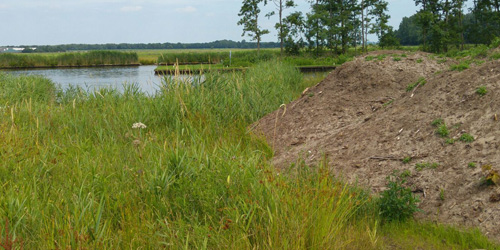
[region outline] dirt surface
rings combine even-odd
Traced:
[[[377,51],[355,59],[338,68],[319,84],[304,91],[302,97],[280,109],[268,115],[255,124],[254,132],[264,134],[275,150],[274,164],[283,170],[301,158],[308,164],[314,164],[326,154],[335,173],[352,183],[357,183],[377,193],[385,189],[387,176],[395,170],[408,173],[408,184],[421,200],[419,207],[424,211],[415,216],[447,223],[478,227],[489,237],[500,240],[500,188],[496,185],[485,185],[484,180],[490,171],[483,170],[482,166],[487,166],[500,171],[500,60],[488,60],[480,65],[473,65],[462,72],[450,71],[450,65],[456,63],[449,59],[446,61],[433,55],[419,52],[411,53],[400,51]],[[444,121],[449,131],[448,138],[440,137],[431,123],[439,117]],[[426,79],[425,85],[420,85],[411,91],[407,91],[407,86],[418,81],[421,76]],[[465,133],[472,135],[475,141],[468,143],[458,140]],[[487,92],[483,97],[475,92],[479,86],[485,86]],[[416,167],[421,163],[438,163],[437,167]],[[411,157],[411,162],[403,163],[405,157]]]

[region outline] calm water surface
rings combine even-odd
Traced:
[[[6,70],[7,73],[17,75],[25,74],[30,75],[42,75],[52,80],[64,89],[68,88],[70,85],[79,86],[86,90],[92,90],[97,88],[108,87],[116,88],[122,90],[124,84],[129,84],[136,83],[144,93],[153,94],[158,90],[162,80],[162,77],[154,75],[154,69],[157,67],[153,65],[152,66],[122,67],[83,68],[52,69]]]

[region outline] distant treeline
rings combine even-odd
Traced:
[[[229,40],[220,40],[218,41],[203,43],[164,43],[132,44],[128,43],[112,44],[76,44],[58,45],[36,46],[32,45],[23,47],[37,47],[35,51],[27,50],[23,52],[62,52],[80,50],[78,51],[87,50],[116,50],[123,49],[121,50],[142,49],[218,49],[231,48],[248,49],[257,48],[257,44],[253,42],[247,42],[244,40],[236,42]],[[261,43],[261,48],[279,48],[280,44],[273,42]]]
[[[45,67],[62,67],[67,66],[71,67],[86,66],[113,65],[129,65],[138,64],[139,62],[137,53],[128,52],[106,51],[91,51],[82,53],[78,52],[57,54],[51,55],[29,54],[16,54],[6,53],[0,54],[0,68],[22,68]]]

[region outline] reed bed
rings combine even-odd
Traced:
[[[397,245],[398,241],[391,241],[391,227],[381,228],[374,200],[361,189],[344,184],[330,172],[328,159],[324,158],[318,166],[308,166],[299,161],[286,172],[277,173],[269,163],[273,151],[264,139],[252,133],[248,126],[266,114],[298,97],[304,88],[315,83],[302,80],[300,73],[291,66],[274,61],[258,65],[243,74],[206,74],[204,80],[184,81],[174,77],[167,79],[159,92],[152,96],[142,93],[136,85],[125,85],[123,92],[112,89],[102,89],[89,92],[78,88],[71,88],[63,92],[50,81],[39,77],[15,77],[0,73],[0,239],[2,246],[31,249],[181,248],[224,249],[375,249]],[[484,248],[494,246],[480,235],[465,243],[450,240],[437,246]],[[416,234],[419,244],[427,239]]]
[[[138,55],[134,52],[102,51],[91,51],[89,52],[57,53],[58,54],[16,54],[6,53],[0,54],[0,68],[23,68],[46,67],[66,67],[89,66],[112,65],[131,65],[139,63]]]

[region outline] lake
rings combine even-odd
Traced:
[[[6,72],[10,74],[19,75],[23,74],[32,75],[41,75],[46,77],[58,84],[64,89],[71,85],[75,86],[79,86],[86,90],[92,90],[97,88],[108,87],[123,89],[123,83],[136,83],[143,92],[150,94],[154,94],[158,90],[162,80],[162,77],[154,74],[155,65],[150,65],[148,66],[122,67],[103,67],[81,68],[69,68],[47,69],[12,70],[2,70],[2,72]]]

